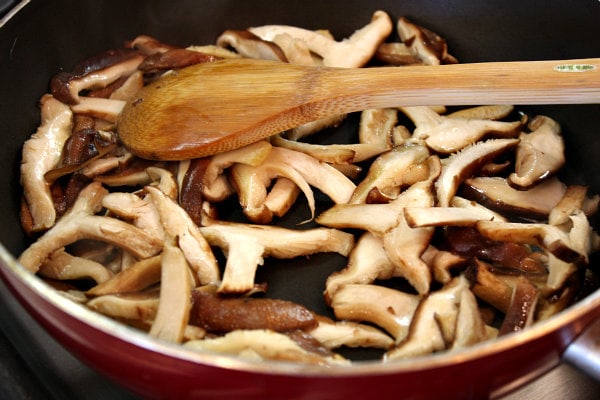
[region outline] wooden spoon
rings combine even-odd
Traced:
[[[143,158],[163,160],[177,160],[202,157],[237,148],[322,117],[374,108],[423,105],[535,104],[600,103],[600,59],[521,62],[503,62],[430,66],[385,67],[350,69],[302,66],[268,61],[238,59],[199,64],[176,71],[146,86],[124,108],[118,121],[118,132],[123,143],[135,154]]]

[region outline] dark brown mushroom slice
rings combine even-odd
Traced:
[[[124,76],[127,76],[135,71],[144,58],[144,56],[138,52],[130,49],[117,49],[104,52],[90,58],[75,66],[71,72],[61,72],[57,74],[51,79],[50,86],[51,92],[55,98],[65,103],[70,105],[79,103],[79,93],[83,90],[90,90],[104,87]]]
[[[273,42],[261,39],[259,36],[247,30],[227,30],[221,34],[217,40],[217,45],[225,48],[229,47],[233,48],[244,57],[251,58],[264,59],[276,61],[288,62],[287,58],[279,46]]]
[[[212,332],[227,332],[239,329],[269,329],[279,332],[283,332],[313,328],[318,324],[311,311],[300,305],[292,302],[278,299],[262,298],[231,298],[223,297],[201,290],[196,290],[192,292],[193,302],[190,323],[201,327]]]
[[[374,57],[385,64],[395,66],[421,64],[422,62],[404,43],[386,42],[379,45],[375,52]]]
[[[195,159],[190,161],[190,164],[185,174],[181,185],[179,202],[183,208],[189,215],[195,224],[201,226],[203,199],[202,191],[203,189],[203,180],[205,172],[211,160],[207,158],[203,158],[201,159]]]
[[[475,229],[471,227],[447,227],[445,234],[445,242],[453,253],[464,256],[471,257],[476,257],[499,266],[525,273],[546,273],[546,269],[539,257],[528,246],[518,243],[495,241],[487,238],[482,235]]]
[[[456,59],[448,54],[448,48],[446,40],[436,33],[428,29],[418,25],[410,21],[405,17],[401,17],[397,23],[397,30],[403,42],[423,63],[433,65],[443,63],[457,63]]]
[[[174,69],[178,69],[201,63],[213,62],[219,59],[218,57],[204,53],[196,51],[184,49],[172,49],[164,52],[160,52],[147,56],[140,64],[138,68],[140,70],[147,74],[151,74]]]
[[[466,278],[471,282],[471,290],[477,297],[505,314],[509,308],[512,294],[512,288],[504,281],[498,277],[492,272],[493,268],[492,266],[482,261],[474,258],[465,273]]]
[[[47,182],[52,183],[62,177],[70,174],[79,171],[93,161],[104,156],[117,148],[117,139],[113,134],[108,138],[95,129],[84,129],[74,132],[67,140],[63,148],[61,161],[58,167],[47,172],[44,177]]]
[[[520,277],[513,291],[509,307],[506,313],[505,318],[499,330],[499,335],[509,334],[508,333],[521,331],[533,323],[535,310],[538,301],[539,293],[535,286],[528,281],[525,277]]]

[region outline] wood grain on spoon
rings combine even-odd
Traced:
[[[134,154],[144,158],[164,160],[178,160],[202,157],[237,148],[322,117],[374,108],[421,105],[537,104],[600,103],[600,59],[521,62],[506,62],[428,66],[387,67],[352,69],[309,67],[268,61],[237,59],[195,65],[172,73],[146,86],[124,107],[118,122],[118,129],[121,140]]]

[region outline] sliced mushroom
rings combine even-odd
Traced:
[[[375,327],[350,321],[334,321],[327,318],[319,317],[317,327],[309,330],[308,333],[328,349],[334,349],[344,346],[353,348],[356,347],[363,347],[384,349],[388,349],[394,344],[394,340],[388,335]]]
[[[193,301],[191,323],[198,325],[210,332],[227,332],[239,329],[267,329],[279,332],[293,331],[298,329],[303,330],[314,328],[317,322],[312,312],[300,305],[289,301],[267,298],[231,298],[221,297],[213,293],[201,290],[195,290],[192,294]]]
[[[159,282],[161,273],[161,256],[159,255],[138,261],[128,268],[122,270],[110,278],[88,290],[86,293],[89,296],[99,296],[113,294],[132,293],[142,291]]]
[[[97,297],[87,302],[87,307],[102,314],[115,318],[127,320],[152,321],[155,318],[159,303],[159,296],[158,291],[149,291],[145,292],[125,294],[109,294]]]
[[[394,337],[396,344],[406,337],[414,313],[419,303],[418,296],[382,286],[367,284],[346,284],[336,291],[332,299],[331,304],[337,319],[371,323],[382,328]]]
[[[354,243],[354,235],[334,229],[318,228],[303,230],[295,230],[272,226],[244,224],[231,222],[217,221],[205,217],[200,231],[211,245],[219,247],[227,253],[227,261],[221,284],[217,290],[221,293],[246,293],[254,287],[254,278],[257,266],[263,264],[263,257],[270,256],[277,258],[290,258],[322,252],[336,252],[344,256],[348,255]]]
[[[73,113],[94,117],[114,123],[116,122],[126,102],[122,100],[101,98],[85,96],[80,96],[78,102],[70,106]]]
[[[365,203],[368,195],[371,190],[375,188],[383,192],[390,188],[399,187],[406,183],[404,181],[404,176],[413,165],[422,163],[429,155],[428,149],[424,146],[418,143],[412,143],[397,147],[381,155],[374,160],[370,167],[366,177],[358,184],[349,201],[352,204],[356,204]]]
[[[456,324],[462,293],[469,290],[468,281],[462,276],[454,279],[440,290],[432,293],[421,301],[412,319],[409,332],[405,339],[399,343],[395,348],[387,352],[384,356],[384,362],[427,354],[446,349],[448,345],[454,341]]]
[[[144,60],[144,56],[135,51],[124,49],[119,49],[106,52],[97,56],[92,60],[87,61],[85,66],[80,66],[76,67],[74,72],[63,72],[58,74],[53,77],[50,84],[52,93],[56,98],[67,104],[73,105],[80,103],[80,93],[85,90],[102,88],[123,77],[127,77],[136,72],[139,65]]]
[[[512,184],[522,188],[528,188],[545,179],[555,174],[565,164],[564,145],[564,141],[561,134],[560,126],[557,122],[550,118],[545,116],[537,116],[529,123],[529,127],[533,131],[530,133],[522,133],[520,136],[520,142],[516,150],[516,155],[515,172],[510,175],[508,179]]]
[[[177,238],[170,238],[168,237],[164,245],[161,260],[161,275],[160,298],[156,315],[151,327],[149,334],[157,338],[177,343],[182,342],[187,324],[190,316],[192,280],[190,277],[190,267],[183,252],[177,245]]]
[[[436,186],[438,201],[438,205],[442,207],[447,207],[456,193],[460,184],[466,179],[470,177],[475,170],[494,158],[517,145],[519,141],[518,139],[492,139],[486,141],[478,142],[472,146],[468,147],[444,160],[441,174],[436,182]]]
[[[271,188],[265,199],[264,204],[271,214],[278,217],[285,215],[292,206],[300,194],[300,190],[294,182],[286,178],[280,177],[275,182]]]
[[[137,71],[132,74],[117,88],[110,94],[109,99],[127,101],[131,100],[139,90],[143,87],[144,83],[144,79],[142,71]]]
[[[315,186],[332,199],[336,203],[343,203],[347,202],[355,188],[354,183],[339,171],[331,166],[303,153],[273,146],[267,158],[261,165],[255,167],[238,163],[231,168],[231,179],[238,192],[239,198],[245,213],[253,222],[265,223],[270,221],[272,216],[270,211],[266,208],[264,203],[271,180],[277,177],[284,177],[296,183],[306,196],[312,219],[315,207],[313,192],[310,185]]]
[[[108,193],[99,183],[90,183],[80,194],[72,208],[49,230],[20,255],[19,260],[29,271],[36,272],[49,255],[58,249],[82,239],[94,239],[114,244],[141,258],[146,258],[154,255],[161,249],[161,241],[140,229],[125,222],[112,218],[94,215],[101,209],[102,198]]]
[[[586,216],[580,210],[569,216],[573,226],[566,232],[560,228],[555,226],[539,223],[515,223],[491,221],[481,221],[477,222],[476,226],[480,233],[486,237],[493,240],[536,245],[541,247],[553,254],[560,259],[567,262],[587,262],[589,256],[590,240],[591,233],[589,223]]]
[[[158,189],[147,185],[146,189],[160,216],[161,221],[167,237],[173,237],[177,238],[178,245],[184,253],[186,259],[200,284],[218,284],[220,281],[220,271],[215,257],[210,246],[198,228],[194,223],[186,212],[172,199],[168,197]]]
[[[447,117],[453,118],[476,119],[480,120],[484,119],[495,120],[499,120],[505,118],[514,110],[514,106],[506,104],[507,105],[488,105],[465,108],[448,114]]]
[[[475,297],[471,291],[464,289],[461,293],[459,308],[456,320],[455,336],[450,349],[458,349],[470,346],[495,337],[498,333],[496,329],[486,325],[483,319]]]
[[[422,253],[422,258],[425,263],[430,266],[434,280],[446,285],[448,283],[452,280],[451,270],[459,267],[463,267],[466,263],[466,258],[448,251],[441,250],[430,244],[426,250]]]
[[[271,41],[278,35],[287,34],[294,38],[305,42],[310,51],[322,57],[324,66],[339,67],[361,67],[372,57],[378,46],[391,32],[393,28],[389,15],[382,11],[376,11],[373,15],[371,22],[352,34],[349,38],[338,42],[317,32],[291,26],[277,25],[271,25],[249,28],[250,31],[264,40]]]
[[[103,265],[97,262],[83,258],[74,256],[66,252],[64,247],[53,252],[40,268],[38,272],[41,276],[61,280],[73,280],[90,278],[97,283],[101,283],[110,279],[114,274]]]
[[[437,34],[408,20],[406,17],[401,17],[397,22],[397,31],[402,41],[411,51],[418,58],[425,64],[432,65],[437,65],[443,63],[455,63],[456,61],[453,57],[448,54],[446,41]]]
[[[159,240],[163,240],[164,236],[164,231],[160,221],[160,217],[154,204],[147,199],[143,199],[132,193],[120,192],[114,192],[106,195],[102,201],[102,205],[118,217],[133,221],[133,224]]]
[[[258,361],[269,360],[292,361],[319,365],[342,364],[350,363],[338,355],[331,354],[326,356],[318,352],[308,351],[287,335],[269,330],[236,330],[223,336],[209,339],[188,341],[183,345],[188,349],[236,355]]]
[[[383,243],[380,238],[369,232],[365,232],[360,237],[350,254],[346,268],[329,276],[326,282],[326,289],[324,293],[326,300],[330,303],[331,299],[340,288],[347,284],[368,284],[373,282],[377,279],[388,279],[393,277],[395,266],[386,253],[383,247]]]
[[[248,58],[261,59],[286,62],[288,61],[284,53],[279,46],[272,41],[268,40],[264,40],[250,31],[244,30],[226,30],[217,38],[216,45],[226,48],[232,47],[243,57]]]
[[[278,135],[271,138],[272,144],[278,147],[284,148],[304,153],[324,162],[335,164],[349,164],[362,159],[368,158],[380,153],[380,147],[371,145],[353,144],[344,145],[342,144],[324,145],[288,140]]]
[[[486,119],[476,119],[454,118],[442,116],[429,107],[421,106],[401,107],[401,109],[416,125],[413,135],[414,138],[424,140],[430,148],[440,153],[451,154],[490,136],[508,138],[516,137],[520,133],[522,125],[520,121],[509,122],[497,121]]]
[[[36,231],[48,229],[53,225],[56,219],[56,213],[49,185],[43,175],[57,166],[61,158],[63,146],[71,134],[73,120],[73,116],[70,108],[50,95],[45,95],[40,99],[41,113],[41,124],[35,133],[23,144],[22,160],[20,169],[21,175],[21,182],[30,214],[33,221],[31,230]]]

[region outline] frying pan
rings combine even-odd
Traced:
[[[18,212],[20,201],[19,168],[21,145],[39,124],[38,98],[48,90],[49,77],[61,70],[68,70],[78,61],[106,49],[118,47],[139,34],[150,34],[165,42],[182,45],[212,43],[221,31],[265,24],[290,24],[312,29],[328,28],[338,38],[345,37],[368,22],[376,8],[389,12],[393,19],[404,16],[446,37],[452,54],[464,62],[524,60],[597,57],[600,50],[600,4],[597,0],[561,1],[387,1],[364,1],[292,0],[284,2],[261,0],[155,1],[129,0],[107,1],[32,0],[0,27],[1,146],[0,175],[2,190],[0,224],[1,276],[14,295],[47,331],[78,358],[138,395],[149,398],[263,399],[268,398],[310,399],[359,398],[477,398],[502,396],[561,363],[564,351],[580,365],[587,363],[579,354],[588,352],[599,332],[590,330],[600,317],[600,290],[593,291],[563,312],[523,332],[455,352],[384,365],[374,361],[358,361],[351,367],[320,367],[277,362],[253,362],[222,355],[192,353],[172,344],[159,342],[65,300],[17,264],[14,258],[28,245],[20,226]],[[563,127],[569,163],[563,178],[571,183],[587,183],[593,193],[600,193],[600,177],[597,158],[600,153],[600,106],[596,105],[523,107],[525,113],[543,113],[557,119]],[[268,281],[274,297],[300,301],[320,313],[329,313],[320,297],[326,276],[344,265],[336,256],[320,255],[310,261],[296,260],[261,269],[260,279]],[[592,339],[569,347],[586,328]],[[599,378],[600,372],[588,364],[587,371]],[[344,126],[336,134],[343,138],[349,128]],[[301,221],[306,215],[290,215],[291,220]]]

